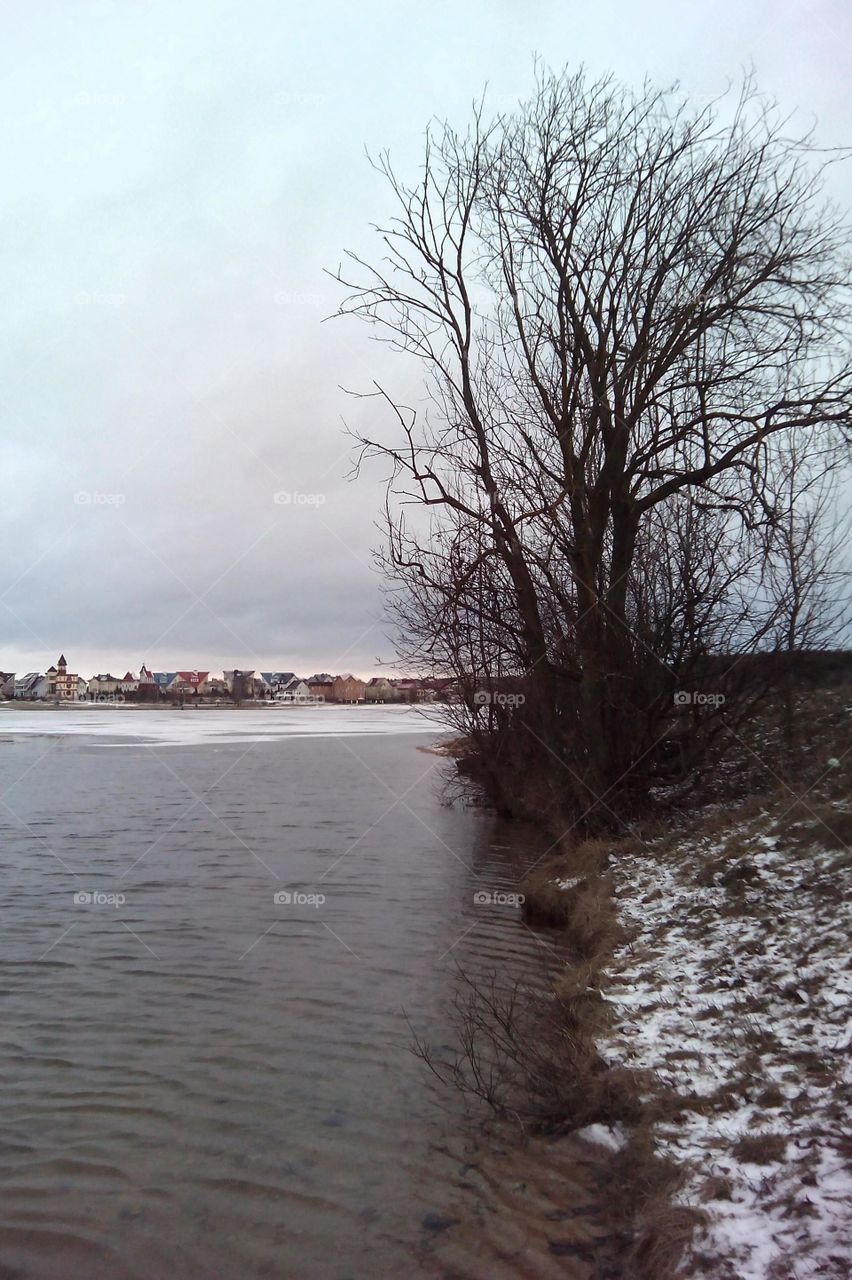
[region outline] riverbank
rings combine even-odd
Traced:
[[[577,1134],[530,1138],[520,1146],[509,1132],[472,1150],[459,1169],[448,1216],[434,1220],[422,1249],[423,1265],[436,1280],[585,1280],[619,1280],[624,1277],[625,1234],[611,1194],[610,1152],[600,1141],[603,1135],[594,1129],[583,1136]]]
[[[602,1122],[608,1103],[612,1114],[597,1134],[610,1146],[610,1185],[622,1200],[622,1270],[587,1271],[589,1275],[709,1277],[715,1280],[779,1280],[794,1276],[846,1277],[850,1268],[852,1151],[847,1119],[850,1089],[848,1016],[852,814],[852,773],[848,727],[852,690],[848,687],[800,696],[797,723],[808,726],[797,751],[795,772],[785,773],[771,732],[743,745],[751,767],[742,773],[739,799],[639,831],[616,843],[586,842],[537,867],[524,883],[527,919],[561,926],[572,940],[578,961],[562,981],[587,1034],[617,1085],[608,1099],[599,1073],[588,1072],[586,1100]],[[589,1123],[575,1102],[563,1119],[567,1128]],[[630,1080],[639,1111],[629,1112]]]
[[[612,1011],[612,1027],[601,1046],[609,1061],[630,1066],[648,1080],[644,1098],[657,1117],[653,1130],[657,1151],[679,1164],[685,1178],[674,1199],[703,1213],[689,1247],[686,1274],[742,1280],[788,1275],[842,1277],[849,1273],[852,1232],[852,1146],[844,1125],[849,1115],[849,896],[852,864],[843,834],[852,830],[852,811],[800,802],[788,813],[782,798],[757,812],[729,815],[719,833],[699,831],[671,847],[665,841],[619,860],[614,870],[616,900],[627,937],[612,958],[606,999]]]

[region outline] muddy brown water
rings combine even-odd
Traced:
[[[416,749],[436,740],[436,727],[404,712],[325,709],[319,714],[196,712],[198,724],[177,713],[3,713],[0,723],[0,844],[3,864],[0,966],[0,1277],[70,1280],[195,1278],[434,1276],[443,1271],[423,1253],[455,1212],[466,1122],[458,1098],[443,1091],[412,1053],[407,1018],[436,1045],[452,1043],[451,1005],[459,965],[474,973],[500,972],[541,987],[559,959],[552,937],[527,929],[513,905],[476,904],[475,893],[509,891],[538,852],[526,836],[478,812],[441,804],[442,757]],[[464,1236],[458,1238],[452,1263],[463,1272]]]

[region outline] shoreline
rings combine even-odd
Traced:
[[[512,1216],[501,1228],[521,1271],[492,1269],[488,1275],[550,1277],[561,1237],[573,1277],[633,1280],[771,1280],[796,1273],[841,1280],[849,1273],[852,1232],[852,1139],[848,1127],[848,1011],[850,992],[847,932],[852,888],[852,757],[847,753],[852,686],[801,693],[799,712],[810,726],[788,783],[781,777],[765,724],[755,731],[754,746],[771,759],[745,778],[738,798],[643,824],[626,837],[556,845],[557,853],[520,882],[526,921],[560,928],[576,955],[554,986],[552,1006],[538,1014],[539,1041],[515,1060],[539,1070],[550,1040],[560,1046],[554,1060],[579,1087],[562,1091],[563,1120],[519,1139],[497,1122],[500,1138],[484,1159],[488,1200],[478,1208],[480,1228],[492,1227],[492,1210]],[[563,1152],[581,1153],[591,1196],[579,1201]],[[556,1179],[553,1206],[525,1188],[539,1186],[542,1160]]]

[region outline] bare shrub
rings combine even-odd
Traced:
[[[632,1073],[608,1069],[595,1048],[588,1003],[576,994],[533,995],[517,981],[503,986],[495,975],[481,982],[462,973],[454,1006],[459,1049],[443,1057],[414,1033],[414,1051],[441,1081],[458,1089],[465,1097],[485,1102],[499,1117],[517,1122],[522,1129],[536,1131],[579,1128],[591,1123],[637,1118],[640,1109]]]

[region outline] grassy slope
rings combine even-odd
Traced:
[[[623,1143],[612,1159],[611,1176],[634,1240],[627,1261],[639,1274],[768,1278],[848,1275],[850,1267],[852,1169],[849,1132],[849,890],[852,877],[852,747],[848,728],[852,689],[801,693],[797,708],[798,744],[790,755],[770,715],[742,745],[725,800],[673,825],[641,832],[604,853],[597,845],[568,851],[526,883],[529,917],[564,923],[584,960],[565,980],[568,989],[602,989],[609,1017],[596,1027],[598,1051],[622,1074],[630,1067],[643,1102],[641,1120],[615,1129]]]

